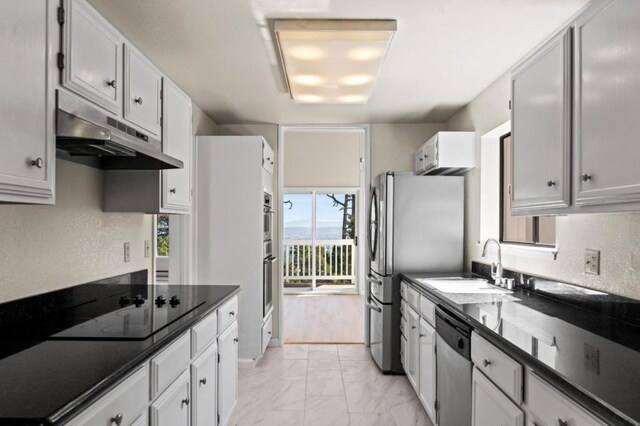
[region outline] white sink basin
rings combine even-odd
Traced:
[[[467,279],[460,277],[448,277],[446,278],[439,278],[417,279],[418,281],[444,293],[463,294],[508,294],[512,292],[488,283],[488,281],[483,279]]]

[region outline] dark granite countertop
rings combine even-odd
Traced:
[[[611,424],[640,424],[640,301],[630,299],[563,283],[536,278],[528,288],[519,287],[507,294],[469,294],[445,293],[430,285],[423,279],[446,277],[480,278],[479,274],[458,273],[454,274],[402,274],[404,278],[441,306],[464,318],[480,334],[588,407],[593,412]],[[600,403],[594,404],[593,399]]]
[[[0,342],[0,425],[42,425],[63,423],[102,396],[143,362],[188,330],[193,324],[240,291],[240,286],[191,286],[112,284],[87,284],[31,298],[0,305],[0,327],[3,333]],[[197,301],[195,309],[183,314],[166,326],[154,331],[152,336],[130,340],[56,340],[54,334],[119,308],[118,301],[123,294],[132,297],[142,293],[148,301],[146,306],[152,307],[156,294],[179,294],[183,298]],[[165,315],[171,311],[166,304]]]

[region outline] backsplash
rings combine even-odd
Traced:
[[[152,258],[144,258],[144,241],[153,238],[153,216],[142,214],[103,213],[102,209],[103,187],[101,170],[57,159],[56,204],[52,206],[36,205],[0,205],[0,303],[138,270],[152,270]],[[131,262],[124,263],[124,242],[130,242]]]

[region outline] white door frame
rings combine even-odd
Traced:
[[[366,249],[366,218],[368,191],[370,180],[370,124],[297,124],[295,125],[278,125],[278,174],[277,178],[278,196],[278,205],[282,207],[284,200],[284,166],[285,132],[292,130],[298,130],[313,131],[323,133],[353,131],[364,131],[364,138],[361,150],[361,169],[357,204],[358,208],[357,214],[358,226],[357,234],[358,238],[358,262],[356,275],[359,295],[361,299],[365,338],[368,334],[366,323],[365,308],[366,289],[365,284],[365,273],[368,269],[368,259]],[[279,290],[277,295],[279,303],[279,336],[281,344],[285,342],[284,305],[284,270],[280,266],[278,275],[279,279]],[[279,214],[278,219],[279,242],[278,251],[282,259],[284,252],[284,214]]]

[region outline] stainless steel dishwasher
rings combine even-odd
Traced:
[[[472,364],[470,357],[471,327],[456,316],[438,307],[436,313],[437,355],[437,422],[439,426],[471,426],[472,374]]]

